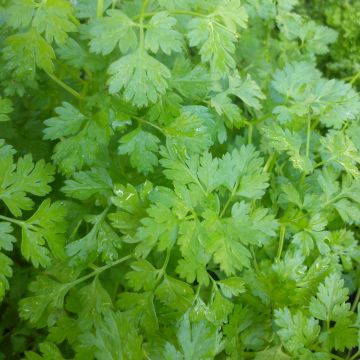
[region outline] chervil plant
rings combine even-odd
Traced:
[[[353,61],[344,72],[348,78],[327,79],[328,70],[346,65],[346,42],[337,43],[337,32],[321,24],[322,10],[313,4],[314,14],[304,2],[293,0],[1,0],[0,5],[1,46],[0,113],[0,359],[55,360],[135,360],[288,359],[321,360],[360,359],[360,265],[359,229],[360,221],[360,97],[352,85],[357,80]],[[328,23],[340,29],[340,40],[347,37],[333,15],[326,13]],[[340,2],[331,1],[331,7],[342,14]]]

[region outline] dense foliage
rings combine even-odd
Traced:
[[[360,221],[360,98],[353,86],[360,76],[359,1],[325,1],[261,0],[1,0],[0,5],[0,139],[0,359],[55,360],[103,360],[312,359],[360,359],[359,225]]]

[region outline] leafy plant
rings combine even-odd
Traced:
[[[352,75],[356,59],[346,66],[345,24],[334,21],[344,5],[331,0],[330,7],[335,13],[325,12],[314,2],[311,7],[298,0],[213,0],[209,1],[139,0],[2,0],[0,7],[1,45],[0,124],[0,359],[56,360],[69,359],[148,359],[189,360],[226,359],[352,359],[360,358],[359,272],[360,178],[360,97],[352,85],[357,79],[326,78],[329,74],[340,75],[339,64]],[[323,24],[324,19],[340,33]]]

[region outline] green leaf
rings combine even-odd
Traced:
[[[141,256],[146,257],[153,248],[157,246],[158,250],[163,251],[172,247],[176,240],[178,232],[178,220],[171,210],[161,203],[160,203],[149,206],[147,212],[149,216],[141,220],[142,226],[137,230],[136,238],[140,243],[136,249],[136,253]]]
[[[241,278],[237,277],[232,277],[221,280],[218,281],[217,284],[220,288],[222,292],[226,297],[230,298],[233,296],[237,296],[241,293],[245,292],[244,282]]]
[[[273,347],[259,352],[257,353],[254,359],[257,360],[290,360],[291,358],[286,354],[282,351],[281,347]]]
[[[5,58],[7,62],[6,67],[7,71],[13,71],[20,78],[27,78],[34,79],[37,67],[49,73],[54,72],[54,66],[53,61],[55,57],[55,54],[53,49],[34,28],[29,30],[29,31],[12,35],[5,40],[7,45],[4,50]]]
[[[64,359],[61,353],[56,345],[52,343],[48,342],[44,342],[39,345],[39,346],[42,356],[39,355],[32,351],[29,351],[25,352],[26,359],[29,360],[45,360],[49,359],[58,360],[64,360]]]
[[[237,28],[247,28],[247,14],[244,8],[241,4],[239,0],[230,0],[221,2],[208,17],[202,18],[194,18],[188,23],[189,33],[188,32],[189,43],[191,47],[198,47],[202,62],[209,62],[213,73],[221,74],[235,67],[234,52],[235,54],[235,44],[238,36],[236,32]]]
[[[166,359],[176,359],[193,360],[197,359],[202,360],[213,358],[219,352],[221,345],[221,337],[216,328],[204,321],[193,323],[190,322],[188,313],[185,313],[178,325],[177,338],[179,352],[173,344],[166,343],[163,355]]]
[[[175,146],[180,152],[190,151],[196,153],[200,153],[209,148],[213,143],[210,131],[214,124],[213,118],[206,107],[199,106],[187,106],[182,108],[180,115],[164,129],[168,144]]]
[[[121,246],[121,240],[119,236],[105,220],[108,211],[107,207],[103,212],[97,215],[90,215],[85,217],[85,220],[89,223],[93,224],[93,226],[87,234],[79,239],[66,245],[66,252],[71,258],[71,264],[87,264],[94,260],[100,253],[102,257],[102,260],[108,263],[118,258],[118,250]]]
[[[114,312],[110,310],[105,315],[102,322],[98,325],[93,333],[86,333],[81,340],[84,345],[90,345],[94,350],[93,354],[100,360],[117,359],[139,359],[143,357],[143,351],[141,347],[142,343],[142,338],[138,334],[131,322],[120,312]]]
[[[304,155],[304,141],[302,137],[298,133],[292,132],[288,129],[285,130],[278,125],[271,125],[263,128],[264,136],[268,142],[268,145],[273,149],[280,153],[284,152],[288,155],[291,162],[294,168],[306,174],[310,173],[313,169],[313,165],[311,160]]]
[[[229,31],[206,19],[198,18],[194,18],[189,23],[189,31],[188,35],[189,39],[189,43],[191,47],[199,47],[202,62],[210,64],[211,71],[218,74],[234,69],[235,65],[235,61],[233,57],[235,50],[236,37],[234,33]]]
[[[158,165],[158,160],[156,154],[158,151],[158,144],[160,141],[157,137],[149,132],[143,131],[139,126],[138,128],[123,136],[119,141],[120,145],[119,144],[118,151],[120,155],[127,154],[130,156],[130,164],[134,167],[140,172],[147,174],[150,172],[153,172],[154,168]]]
[[[22,229],[22,236],[21,251],[24,257],[32,262],[35,268],[39,266],[37,265],[46,266],[50,263],[49,252],[44,245],[47,243],[53,256],[58,259],[63,260],[65,256],[64,250],[65,236],[67,225],[65,221],[66,210],[63,203],[60,202],[50,203],[50,199],[45,199],[33,215],[21,225]]]
[[[156,284],[158,276],[160,271],[154,268],[151,263],[146,260],[138,260],[131,264],[132,271],[131,271],[126,274],[126,278],[130,286],[136,291],[143,289],[147,291],[153,290]]]
[[[290,353],[295,354],[302,350],[305,347],[310,345],[315,342],[320,333],[320,327],[317,320],[313,318],[307,318],[299,311],[294,314],[292,314],[288,308],[275,310],[275,322],[279,329],[277,332],[284,346]]]
[[[95,195],[100,195],[107,199],[107,198],[111,196],[113,187],[112,180],[110,176],[107,171],[103,168],[95,168],[89,171],[85,171],[74,173],[74,180],[66,180],[65,185],[61,190],[68,196],[77,199],[82,200],[86,200],[90,198]]]
[[[68,37],[67,33],[76,31],[76,27],[73,21],[74,17],[73,12],[73,8],[71,4],[65,0],[48,0],[42,3],[38,6],[31,25],[40,33],[44,33],[46,41],[50,43],[54,41],[59,45],[63,44]]]
[[[19,304],[20,308],[19,313],[22,318],[29,321],[32,325],[40,328],[46,326],[49,319],[54,311],[56,312],[63,308],[64,299],[71,287],[71,283],[62,283],[44,275],[41,275],[34,281],[30,283],[29,290],[35,295],[28,297],[24,297]]]
[[[13,271],[12,268],[13,262],[9,257],[4,254],[0,252],[0,303],[3,299],[6,291],[9,290],[9,285],[8,278],[9,278],[13,275]],[[2,235],[1,233],[0,236]]]
[[[113,9],[107,11],[107,16],[93,21],[89,26],[89,33],[91,37],[90,44],[90,50],[95,53],[106,55],[114,51],[115,47],[119,46],[121,52],[125,53],[130,49],[135,49],[137,45],[137,37],[132,25],[134,25],[130,18],[123,12],[119,10]]]
[[[12,235],[13,229],[12,225],[8,222],[0,222],[0,250],[3,249],[7,251],[12,251],[13,249],[13,243],[16,242],[16,238]]]
[[[72,293],[68,302],[70,305],[72,312],[76,312],[79,317],[83,320],[94,324],[95,325],[102,320],[101,316],[107,313],[113,306],[112,300],[108,292],[103,287],[101,282],[98,277],[95,277],[90,284],[83,286],[77,293]]]
[[[15,163],[13,157],[13,152],[7,148],[4,144],[0,144],[3,145],[0,149],[1,160],[0,161],[0,198],[9,209],[14,216],[21,216],[23,210],[31,210],[35,204],[28,194],[39,196],[43,196],[50,192],[51,188],[48,184],[53,181],[54,167],[50,164],[46,164],[43,159],[34,164],[31,155],[26,155]]]
[[[117,93],[123,90],[123,95],[126,100],[139,107],[143,107],[158,100],[159,96],[165,94],[168,85],[167,80],[170,76],[170,72],[167,67],[153,57],[149,55],[142,49],[139,49],[134,52],[121,58],[115,62],[111,64],[108,71],[111,76],[109,80],[109,90],[112,94]]]
[[[201,99],[206,97],[209,91],[212,84],[212,80],[209,74],[203,65],[198,65],[191,69],[191,62],[184,58],[178,57],[175,62],[174,66],[172,70],[172,75],[169,81],[171,87],[175,88],[178,93],[182,96],[186,98],[197,99]]]
[[[6,9],[7,18],[6,19],[6,23],[10,26],[14,28],[24,28],[28,27],[32,20],[34,12],[34,4],[32,0],[14,0],[11,5],[11,6]]]
[[[134,293],[124,292],[119,295],[117,303],[118,308],[125,312],[131,319],[134,325],[140,325],[147,333],[152,334],[158,330],[158,320],[155,309],[154,302],[154,296],[153,292]]]
[[[91,119],[85,116],[69,103],[64,102],[61,107],[54,108],[58,116],[45,120],[47,126],[44,130],[44,139],[59,139],[60,141],[56,144],[54,153],[52,157],[54,163],[58,165],[63,173],[68,174],[73,174],[76,170],[80,170],[85,166],[91,166],[98,162],[104,166],[104,159],[106,156],[104,149],[107,145],[112,131],[109,127],[108,118],[101,114],[94,115]]]
[[[216,8],[213,14],[216,18],[220,18],[224,23],[227,28],[234,31],[238,28],[246,28],[247,24],[248,18],[245,7],[242,5],[240,0],[226,0],[221,2]]]
[[[284,96],[284,100],[282,105],[275,107],[273,113],[278,115],[278,119],[283,122],[288,121],[295,116],[304,116],[310,113],[319,117],[320,121],[327,127],[340,128],[345,120],[354,120],[360,111],[360,100],[358,94],[352,89],[350,85],[340,81],[323,79],[320,74],[311,63],[301,62],[287,64],[283,70],[278,70],[275,74],[272,85],[275,90]]]
[[[187,310],[191,306],[193,299],[193,291],[190,285],[167,275],[165,275],[162,282],[157,288],[155,292],[155,296],[164,304],[173,309],[177,311],[183,312]]]
[[[195,221],[188,221],[183,223],[179,227],[179,237],[177,242],[180,247],[183,258],[178,260],[178,265],[176,269],[177,273],[189,283],[193,283],[195,279],[201,284],[208,285],[210,280],[206,267],[211,258],[210,254],[206,250],[199,240],[201,228]]]
[[[10,121],[8,120],[10,119],[8,114],[12,112],[13,110],[13,104],[10,99],[3,98],[2,99],[0,95],[0,122]]]
[[[323,284],[320,284],[316,298],[312,298],[309,308],[310,311],[313,316],[321,320],[331,321],[330,320],[336,321],[343,317],[350,309],[350,304],[346,302],[348,298],[348,289],[344,288],[344,281],[338,273],[334,273],[326,278]]]
[[[250,252],[246,245],[252,244],[259,246],[267,242],[270,238],[276,234],[276,230],[278,226],[277,222],[272,215],[268,215],[266,209],[257,209],[254,213],[250,214],[249,204],[243,203],[237,203],[232,207],[232,218],[220,219],[214,214],[209,213],[203,225],[203,237],[202,242],[206,244],[206,249],[213,253],[215,263],[220,264],[220,268],[228,275],[233,275],[237,270],[241,270],[245,267],[250,267]]]
[[[181,52],[182,46],[182,35],[177,31],[173,29],[177,22],[175,18],[170,16],[167,12],[158,12],[152,17],[147,26],[147,30],[145,36],[145,48],[156,54],[160,48],[165,54],[169,55],[173,52]]]
[[[222,184],[235,195],[252,199],[261,198],[265,192],[265,190],[268,186],[268,175],[262,172],[261,169],[263,163],[263,159],[259,155],[259,154],[251,144],[247,146],[241,146],[240,149],[235,149],[230,153],[225,154],[219,162],[219,176],[222,180]]]
[[[47,127],[44,130],[44,139],[48,140],[52,140],[59,139],[62,137],[66,137],[71,135],[75,135],[81,128],[86,120],[85,116],[77,110],[74,106],[67,102],[63,102],[61,107],[56,107],[55,111],[58,116],[54,117],[48,119],[44,122]]]
[[[339,167],[344,170],[348,173],[355,177],[359,177],[360,173],[358,169],[358,164],[360,164],[360,155],[358,150],[353,142],[343,132],[337,131],[330,131],[325,138],[322,138],[321,141],[324,148],[323,155],[323,160],[327,163],[334,164],[334,166]]]
[[[127,186],[119,185],[115,185],[114,191],[116,196],[112,197],[112,203],[118,208],[117,212],[109,214],[109,218],[112,224],[115,228],[120,229],[122,233],[128,235],[127,240],[129,243],[141,225],[141,219],[147,216],[146,209],[149,201],[148,197],[152,190],[152,184],[148,181],[143,184],[142,188],[137,190],[135,187],[129,184]]]

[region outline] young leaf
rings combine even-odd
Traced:
[[[165,54],[170,55],[171,52],[180,52],[182,47],[182,38],[181,34],[177,31],[172,28],[176,25],[176,19],[172,17],[166,12],[159,12],[153,16],[149,22],[148,25],[145,37],[145,48],[156,54],[160,48]]]
[[[158,151],[158,144],[160,141],[157,137],[149,132],[143,131],[140,127],[136,129],[125,135],[119,140],[120,144],[118,148],[119,154],[126,154],[130,155],[130,164],[134,167],[140,172],[147,174],[150,172],[153,172],[155,166],[157,166],[158,162],[157,156],[155,155]]]
[[[114,9],[106,11],[108,16],[97,19],[89,25],[89,34],[91,35],[90,46],[90,50],[95,53],[106,55],[114,51],[115,47],[118,45],[122,53],[126,53],[130,49],[135,49],[137,45],[137,37],[133,27],[133,23],[126,14],[121,11]]]
[[[158,100],[159,96],[165,94],[168,85],[167,80],[170,76],[170,72],[167,67],[153,57],[149,55],[142,49],[139,49],[128,55],[123,56],[118,60],[111,64],[108,71],[111,76],[109,80],[109,90],[112,94],[117,93],[123,90],[123,95],[126,100],[139,107],[143,107]]]

